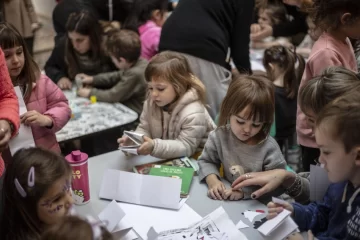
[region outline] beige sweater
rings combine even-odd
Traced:
[[[190,157],[197,151],[201,151],[207,139],[209,133],[216,127],[205,107],[199,100],[198,96],[195,89],[190,89],[184,96],[180,98],[177,104],[171,113],[165,112],[149,99],[144,104],[143,111],[140,118],[140,123],[135,132],[141,133],[153,139],[155,144],[151,155],[158,158],[167,159],[185,156]]]

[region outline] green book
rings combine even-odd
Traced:
[[[192,168],[187,168],[170,166],[162,165],[154,165],[154,167],[150,169],[149,175],[167,177],[178,178],[182,179],[181,192],[181,197],[187,197],[189,193],[190,187],[194,173],[194,169]]]

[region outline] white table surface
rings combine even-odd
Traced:
[[[114,103],[114,104],[102,102],[98,102],[94,104],[91,104],[89,99],[76,97],[75,91],[63,91],[68,100],[77,106],[81,112],[81,117],[78,119],[71,119],[56,135],[58,142],[62,142],[82,137],[106,130],[118,127],[134,122],[138,118],[138,114],[134,111],[124,105],[120,103]]]
[[[116,151],[90,158],[88,164],[89,169],[90,189],[91,200],[87,205],[76,206],[76,211],[81,215],[93,215],[95,218],[110,202],[110,201],[99,199],[99,193],[102,180],[105,170],[109,169],[128,170],[132,170],[133,166],[156,161],[158,159],[148,156],[137,156],[127,157],[120,151]],[[259,209],[266,210],[266,206],[255,200],[237,201],[233,202],[229,201],[219,201],[213,200],[207,197],[207,185],[204,183],[200,183],[198,178],[196,175],[192,182],[189,198],[186,203],[194,210],[203,217],[210,213],[220,206],[222,206],[236,225],[240,219],[241,220],[248,225],[252,227],[251,223],[241,214],[247,210],[254,210]],[[247,236],[248,240],[258,240],[263,239],[259,233],[253,227],[240,230]],[[262,215],[255,218],[255,221],[264,217],[266,215]],[[192,222],[189,219],[189,224]],[[230,183],[224,183],[228,185]]]

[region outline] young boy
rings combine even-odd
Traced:
[[[85,97],[96,96],[97,100],[100,101],[113,103],[120,102],[137,112],[139,114],[141,113],[146,94],[147,85],[144,73],[148,62],[144,59],[140,58],[141,46],[139,37],[135,32],[127,30],[117,30],[110,33],[110,35],[106,41],[106,48],[114,64],[120,71],[99,74],[94,76],[90,76],[83,74],[79,74],[75,77],[81,79],[83,84],[92,86],[92,88],[85,88],[83,87],[78,90],[78,96]]]
[[[321,154],[319,159],[328,173],[329,180],[333,183],[329,187],[322,203],[315,202],[305,206],[296,203],[292,204],[280,205],[272,203],[268,204],[269,211],[268,218],[273,218],[285,208],[293,213],[292,215],[301,232],[311,230],[318,240],[332,239],[351,240],[360,239],[360,131],[357,130],[360,123],[360,93],[353,91],[327,105],[321,112],[316,121],[315,135],[317,144],[320,148]],[[288,239],[302,239],[295,235],[290,236]]]

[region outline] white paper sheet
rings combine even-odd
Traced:
[[[310,200],[313,201],[322,201],[325,194],[330,183],[329,178],[328,180],[328,175],[325,169],[320,166],[310,165],[310,183],[311,181],[310,188]]]
[[[284,239],[294,232],[298,232],[298,227],[291,217],[287,217],[278,228],[274,229],[269,235],[270,236],[264,236],[264,238],[265,240],[269,240],[280,239],[278,240]]]
[[[256,216],[263,214],[264,213],[261,213],[253,211],[248,210],[244,212],[244,217],[246,218],[251,222],[253,222]]]
[[[134,230],[130,229],[126,230],[125,230],[112,233],[113,239],[116,240],[131,240],[138,239],[138,235],[136,234]]]
[[[158,231],[157,227],[153,227],[148,233],[148,240],[182,240],[185,238],[191,240],[202,239],[223,240],[227,239],[228,240],[247,240],[246,236],[241,233],[236,227],[222,207],[220,207],[208,215],[198,222],[189,226],[188,228],[177,228],[165,231]]]
[[[239,229],[247,228],[250,227],[241,220],[236,224],[236,228]]]
[[[173,209],[179,209],[181,206],[180,202],[181,200],[180,195],[182,179],[138,174],[116,170],[109,169],[105,172],[100,190],[100,198],[115,200],[142,205]]]
[[[100,220],[104,223],[106,227],[109,232],[113,232],[115,229],[115,228],[125,216],[125,213],[120,207],[114,199],[98,216]]]
[[[285,205],[289,203],[287,202],[286,201],[276,197],[272,197],[272,202],[277,203],[275,204]]]
[[[124,203],[118,203],[123,210],[126,214],[122,221],[129,222],[133,229],[142,239],[147,240],[147,233],[151,227],[155,227],[159,231],[163,231],[176,228],[184,228],[188,227],[191,223],[201,221],[201,216],[199,215],[191,208],[186,204],[179,210],[171,210],[156,208],[149,207]]]
[[[280,213],[273,219],[267,221],[258,228],[258,231],[265,236],[269,236],[276,228],[280,227],[285,220],[287,218],[290,216],[291,212],[285,209]]]
[[[23,124],[21,124],[17,135],[9,141],[9,146],[11,154],[14,155],[18,150],[23,148],[34,147],[35,145],[32,132],[31,127],[26,126]],[[14,87],[18,100],[19,104],[19,112],[20,116],[26,113],[27,111],[26,105],[23,98],[21,91],[19,87]]]

